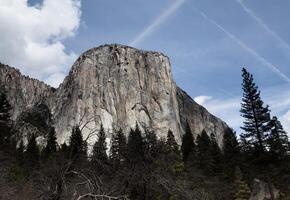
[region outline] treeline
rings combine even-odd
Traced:
[[[28,199],[164,199],[177,200],[181,199],[214,200],[231,199],[238,200],[248,200],[253,189],[252,184],[254,179],[259,179],[265,182],[271,199],[287,200],[290,196],[290,147],[288,137],[277,117],[271,117],[269,107],[265,106],[251,74],[243,69],[243,79],[242,88],[244,93],[241,106],[241,114],[244,118],[243,131],[238,139],[235,132],[229,128],[225,130],[222,141],[218,141],[215,134],[204,131],[195,137],[187,122],[181,146],[177,144],[172,131],[168,129],[167,138],[158,139],[154,132],[146,130],[142,133],[137,123],[126,137],[122,130],[117,130],[113,132],[110,150],[106,141],[106,134],[102,124],[97,133],[98,138],[92,148],[92,152],[88,155],[88,145],[78,126],[73,127],[69,142],[59,146],[56,141],[55,129],[51,126],[46,137],[47,143],[42,149],[37,145],[36,136],[32,134],[25,148],[22,141],[16,145],[12,138],[12,123],[9,113],[11,108],[3,92],[0,96],[0,147],[2,151],[6,151],[15,157],[14,164],[9,175],[10,179],[22,187],[31,189]]]

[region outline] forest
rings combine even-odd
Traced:
[[[1,89],[0,98],[0,198],[5,199],[41,199],[48,200],[71,199],[94,199],[111,200],[115,199],[148,200],[154,199],[183,200],[189,199],[204,200],[247,200],[254,197],[255,189],[255,182],[263,182],[269,194],[268,199],[290,200],[290,145],[288,136],[277,116],[272,116],[269,107],[262,100],[259,88],[254,81],[253,76],[243,67],[242,72],[242,96],[240,113],[244,120],[241,126],[241,134],[237,135],[233,129],[228,128],[223,134],[223,144],[218,144],[214,133],[209,133],[204,130],[195,139],[188,124],[180,145],[176,142],[173,131],[169,130],[166,138],[159,138],[150,130],[141,131],[138,124],[127,134],[120,129],[114,131],[110,149],[106,141],[107,134],[102,125],[97,133],[98,139],[92,147],[92,152],[88,154],[88,145],[86,139],[82,135],[81,128],[77,126],[73,127],[69,142],[59,145],[54,127],[48,127],[49,133],[46,137],[46,145],[42,147],[38,145],[35,134],[29,138],[28,144],[24,145],[22,140],[18,141],[14,136],[18,130],[13,125],[10,112],[11,107],[6,97],[5,89]]]

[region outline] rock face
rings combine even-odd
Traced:
[[[69,139],[71,128],[75,125],[80,125],[84,138],[89,138],[88,143],[93,143],[96,139],[95,132],[102,123],[108,134],[108,138],[110,138],[110,134],[116,129],[122,128],[126,133],[138,123],[142,130],[148,129],[152,130],[156,133],[158,137],[166,137],[168,130],[171,129],[175,135],[176,139],[180,144],[186,121],[188,121],[194,135],[200,134],[204,128],[208,134],[215,133],[220,144],[221,144],[223,130],[228,127],[224,122],[212,115],[205,109],[192,100],[185,92],[178,88],[173,80],[169,58],[161,53],[144,51],[129,47],[120,45],[106,45],[91,49],[81,55],[74,64],[69,74],[61,85],[56,90],[39,81],[22,76],[18,71],[7,66],[1,66],[0,71],[1,76],[0,84],[5,85],[9,94],[8,97],[11,104],[14,108],[13,115],[15,119],[26,109],[40,102],[48,106],[52,114],[52,122],[56,129],[59,144]]]
[[[192,131],[195,137],[199,134],[204,130],[209,134],[214,133],[216,136],[217,142],[222,145],[223,135],[224,134],[222,134],[227,127],[226,123],[221,120],[210,113],[202,106],[198,104],[184,91],[178,87],[177,88],[177,92],[176,96],[179,103],[179,112],[181,123],[183,126],[183,128],[185,128],[186,122],[187,120],[190,125]]]
[[[48,97],[52,96],[54,89],[42,82],[22,75],[19,70],[0,63],[0,86],[4,87],[4,89],[8,92],[7,94],[9,102],[12,106],[12,116],[14,120],[25,110],[31,108],[36,104],[42,101]]]

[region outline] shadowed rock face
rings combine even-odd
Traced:
[[[36,104],[53,95],[54,88],[53,88],[42,82],[35,79],[30,78],[21,74],[19,70],[0,63],[0,86],[5,88],[4,89],[8,92],[7,96],[9,101],[12,106],[12,117],[14,120],[24,111],[29,108],[31,108]]]
[[[91,49],[81,55],[74,64],[68,75],[56,91],[52,88],[39,81],[25,77],[20,75],[19,71],[7,66],[1,66],[0,69],[1,76],[0,83],[4,85],[9,94],[8,98],[14,108],[13,113],[15,119],[22,112],[40,101],[48,106],[52,113],[53,124],[58,135],[58,143],[66,142],[69,138],[72,126],[77,124],[83,127],[82,131],[85,139],[102,123],[107,132],[111,132],[115,129],[122,128],[126,133],[138,123],[143,130],[146,129],[152,130],[156,133],[158,137],[166,137],[168,130],[171,129],[175,135],[176,139],[180,143],[186,121],[188,121],[194,135],[199,134],[204,128],[208,134],[215,133],[220,144],[222,140],[222,133],[227,126],[224,122],[210,114],[207,110],[196,103],[183,91],[177,87],[172,77],[171,68],[169,58],[162,54],[155,52],[141,51],[130,47],[119,45],[106,45]],[[97,139],[94,133],[87,142],[92,143]],[[9,74],[12,78],[8,80],[6,75]]]

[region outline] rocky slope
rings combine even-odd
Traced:
[[[93,143],[96,138],[94,131],[98,129],[101,122],[109,134],[115,129],[121,128],[127,133],[137,122],[143,130],[145,129],[154,130],[158,137],[165,137],[169,129],[171,129],[179,143],[187,120],[190,125],[194,135],[199,134],[204,129],[209,133],[215,133],[220,144],[221,143],[223,130],[228,127],[224,122],[212,115],[204,108],[195,102],[183,91],[177,87],[172,77],[171,67],[170,62],[168,57],[160,53],[139,50],[134,48],[121,45],[106,45],[91,49],[81,55],[74,64],[69,74],[61,85],[56,90],[39,81],[21,75],[19,71],[4,65],[0,65],[0,84],[5,85],[10,103],[14,108],[12,112],[15,120],[20,113],[36,104],[43,103],[49,108],[52,114],[52,123],[56,128],[59,143],[67,141],[69,137],[72,126],[79,124],[85,137],[89,137],[89,143]]]
[[[14,120],[24,111],[32,107],[36,104],[44,100],[48,97],[52,96],[54,89],[46,84],[42,82],[37,80],[21,74],[19,70],[0,63],[0,86],[3,86],[7,93],[9,101],[12,106],[12,115]]]

